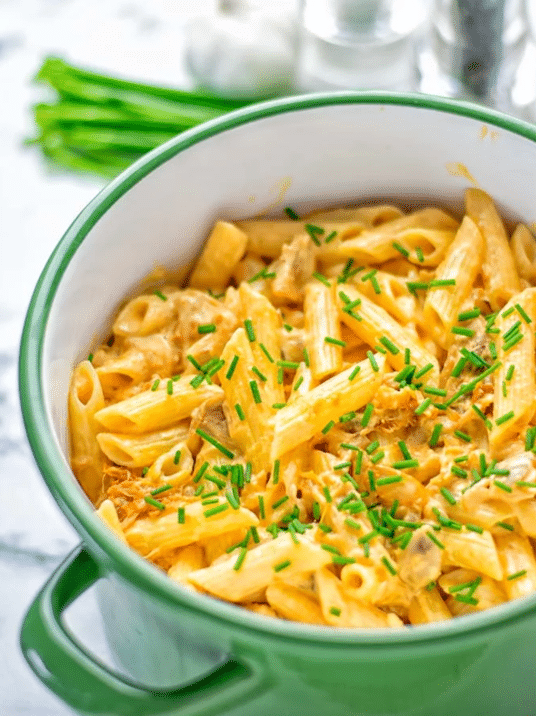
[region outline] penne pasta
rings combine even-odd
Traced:
[[[69,394],[72,468],[100,517],[120,539],[179,584],[195,592],[239,605],[262,617],[285,619],[323,628],[398,628],[470,615],[536,591],[536,290],[535,243],[526,226],[518,225],[510,243],[496,208],[484,191],[469,189],[461,222],[439,208],[425,207],[408,212],[387,204],[320,209],[300,218],[288,207],[287,218],[216,222],[185,288],[171,282],[127,301],[114,320],[110,337],[74,369]]]

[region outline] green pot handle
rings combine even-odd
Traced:
[[[85,714],[123,716],[147,716],[161,714],[176,714],[182,716],[207,716],[220,713],[260,693],[264,680],[257,671],[231,659],[206,676],[195,682],[173,690],[147,688],[113,673],[84,650],[73,638],[65,627],[61,618],[62,611],[101,577],[98,564],[84,547],[80,544],[55,571],[30,606],[21,628],[21,649],[31,668],[45,685],[73,708]]]

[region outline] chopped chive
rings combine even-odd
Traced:
[[[385,452],[383,450],[379,452],[371,458],[371,462],[374,464],[376,464],[385,456]]]
[[[520,487],[535,488],[536,488],[536,482],[517,481],[515,484]]]
[[[211,444],[223,454],[230,459],[234,459],[234,454],[215,439],[204,431],[200,429],[196,429],[196,433],[205,440]]]
[[[323,339],[325,343],[331,344],[343,347],[343,349],[347,345],[345,341],[327,336]]]
[[[277,366],[290,369],[298,369],[301,363],[293,361],[288,361],[280,360],[282,361],[277,361]]]
[[[393,248],[394,248],[406,258],[408,258],[410,254],[408,250],[404,248],[401,244],[396,241],[393,241],[392,244]]]
[[[483,534],[484,531],[482,527],[468,523],[465,524],[466,529],[480,534]]]
[[[310,367],[310,360],[307,348],[305,346],[303,349],[304,362],[306,366],[306,367]]]
[[[426,398],[414,411],[415,415],[419,415],[419,416],[423,414],[431,404],[432,402],[430,398]]]
[[[372,269],[372,270],[368,272],[361,277],[361,281],[364,282],[371,279],[377,273],[378,269]]]
[[[197,389],[201,384],[205,378],[205,374],[201,373],[197,375],[190,381],[190,383],[193,387]],[[168,389],[168,394],[172,394],[170,393],[169,392],[169,387]]]
[[[234,372],[239,359],[239,355],[235,355],[232,360],[228,370],[226,374],[226,379],[230,380]]]
[[[340,446],[342,448],[351,450],[355,451],[360,452],[360,449],[355,445],[354,445],[347,443],[341,443]]]
[[[515,309],[514,307],[510,307],[501,314],[501,316],[505,318],[512,314],[513,313]]]
[[[205,479],[209,481],[214,483],[219,489],[223,489],[225,486],[225,481],[213,475],[206,474]]]
[[[248,283],[253,283],[258,280],[266,277],[266,271],[267,267],[265,267],[262,269],[254,275],[249,279],[248,278]]]
[[[277,379],[277,383],[280,385],[282,385],[284,381],[284,371],[283,367],[279,366],[278,369]]]
[[[329,243],[336,237],[337,233],[334,229],[324,240],[324,243]]]
[[[381,560],[384,565],[392,575],[396,575],[397,573],[396,569],[394,567],[387,557],[383,556]]]
[[[272,504],[272,509],[276,509],[282,505],[287,501],[288,501],[290,496],[286,495],[281,498]]]
[[[349,381],[352,381],[357,375],[360,371],[361,367],[358,365],[356,365],[349,376]]]
[[[487,428],[490,429],[492,428],[492,424],[491,422],[477,405],[474,404],[471,406],[474,411],[484,422]]]
[[[245,319],[244,324],[247,336],[250,342],[254,342],[256,339],[254,328],[251,319],[247,318],[249,319]]]
[[[508,411],[510,412],[504,414],[498,418],[495,422],[497,426],[504,424],[506,422],[514,417],[514,411]]]
[[[434,279],[429,282],[429,287],[431,288],[440,287],[455,286],[456,284],[456,280],[454,279]]]
[[[419,466],[419,461],[416,459],[407,459],[403,460],[392,463],[392,467],[395,469],[400,469],[415,468]]]
[[[517,333],[518,333],[521,326],[521,321],[517,321],[513,324],[512,324],[508,330],[504,332],[503,336],[503,340],[506,342],[507,341]]]
[[[524,321],[528,324],[529,324],[533,321],[531,319],[520,304],[516,302],[515,307],[515,308],[522,317]]]
[[[370,281],[373,287],[373,289],[376,295],[380,295],[381,293],[381,289],[377,279],[374,275],[370,278]]]
[[[372,403],[368,403],[365,408],[363,416],[361,421],[361,425],[362,427],[366,427],[368,425],[374,409],[374,407]]]
[[[211,333],[216,331],[216,326],[213,322],[209,324],[204,324],[200,325],[199,324],[197,329],[199,334],[206,334]]]
[[[277,459],[274,461],[274,465],[272,475],[272,479],[273,485],[277,485],[279,480],[280,466],[280,461],[281,460]]]
[[[405,348],[404,351],[404,363],[407,367],[410,363],[411,357],[411,352],[409,348]]]
[[[343,462],[333,466],[334,471],[335,470],[346,469],[350,467],[351,467],[351,461],[346,461],[344,462]]]
[[[274,403],[273,405],[272,403],[272,408],[276,409],[280,409],[286,407],[287,404],[285,403]]]
[[[374,354],[369,349],[366,354],[370,362],[372,368],[374,372],[378,372],[379,371],[379,367],[375,358]]]
[[[165,505],[162,503],[154,499],[153,497],[149,496],[145,496],[144,499],[145,502],[159,509],[160,510],[165,510]]]
[[[352,529],[361,530],[361,525],[357,522],[351,519],[351,518],[347,518],[343,521],[345,525]]]
[[[319,523],[318,526],[324,533],[329,533],[333,531],[331,527],[329,525],[321,523]]]
[[[394,476],[389,476],[382,478],[380,478],[376,480],[376,484],[377,486],[381,486],[400,482],[403,480],[403,477],[399,475],[392,475]]]
[[[416,373],[415,374],[413,378],[418,379],[422,377],[431,370],[432,370],[434,366],[432,363],[428,363]]]
[[[270,362],[273,363],[275,362],[273,357],[270,354],[268,350],[264,344],[263,343],[259,343],[259,346]]]
[[[160,383],[160,379],[156,379],[153,383],[151,387],[151,391],[156,391]]]
[[[203,513],[205,517],[209,517],[220,513],[228,509],[229,505],[227,503],[223,503],[215,507],[208,510]]]
[[[498,480],[494,480],[494,485],[504,491],[510,493],[512,492],[512,488],[508,485],[503,482]]]
[[[508,352],[523,339],[523,335],[522,334],[518,334],[514,336],[509,340],[510,341],[504,343],[503,347],[503,351],[504,353]]]
[[[335,422],[333,420],[329,422],[328,422],[321,431],[323,434],[327,434],[328,431],[335,426]]]
[[[161,493],[169,490],[172,489],[172,485],[168,483],[165,484],[151,491],[150,495],[154,496]]]
[[[246,483],[249,483],[251,480],[252,469],[252,465],[251,462],[247,462],[245,468],[244,475],[244,479]]]
[[[406,282],[406,284],[409,290],[412,294],[416,296],[416,291],[419,290],[426,290],[429,288],[429,284],[425,282],[420,282],[414,281],[412,282]]]
[[[242,546],[239,555],[234,565],[233,564],[233,569],[236,571],[240,570],[241,567],[246,557],[248,551],[246,546]],[[227,504],[223,506],[227,507]]]
[[[514,531],[514,527],[511,525],[507,523],[503,522],[496,522],[497,526],[499,526],[509,531]]]
[[[362,300],[358,298],[353,301],[348,302],[346,306],[345,306],[343,310],[354,317],[356,317],[352,312],[354,308],[356,308],[360,306],[362,302]],[[361,320],[360,316],[357,320]]]
[[[415,371],[415,366],[407,365],[396,375],[394,380],[401,383],[406,380],[408,383],[411,379],[410,374],[413,374]]]
[[[201,365],[196,360],[193,355],[189,354],[188,353],[187,358],[187,359],[196,369],[197,370],[201,371],[202,369]]]
[[[168,297],[163,294],[160,290],[156,290],[154,291],[154,295],[155,295],[161,299],[163,301],[167,301],[168,299]]]
[[[481,578],[478,577],[474,580],[454,585],[448,588],[449,593],[454,593],[468,589],[474,592],[474,590],[478,587],[481,582]]]
[[[433,543],[441,549],[445,549],[444,545],[431,531],[427,531],[426,534]]]
[[[462,455],[455,458],[454,457],[454,462],[457,463],[466,462],[468,459],[468,455]]]
[[[460,602],[469,604],[473,605],[477,605],[479,600],[473,597],[459,594],[456,594],[455,599]]]
[[[179,524],[184,524],[185,522],[185,508],[183,507],[179,507],[177,511],[177,519]]]
[[[456,500],[450,491],[445,487],[441,487],[440,492],[450,505],[454,505],[458,502]]]
[[[240,504],[236,497],[232,492],[228,490],[225,494],[227,500],[233,509],[238,510],[240,506]]]
[[[339,417],[339,422],[342,423],[348,422],[352,420],[356,417],[356,415],[355,411],[350,411],[350,412],[343,415]]]
[[[315,278],[327,287],[330,288],[331,286],[330,282],[321,274],[320,273],[315,271],[312,275]]]
[[[320,505],[316,500],[313,504],[313,516],[315,520],[319,521],[321,517],[321,512]]]
[[[418,245],[415,249],[415,252],[420,263],[424,262],[424,255],[421,247],[419,246]]]
[[[287,323],[283,323],[283,327],[287,332],[291,332],[293,329],[293,327]]]
[[[258,495],[259,513],[261,519],[265,519],[266,515],[265,514],[264,497],[262,495]]]
[[[250,382],[249,380],[250,389],[254,399],[255,404],[260,404],[262,401],[259,390],[257,382],[255,380],[251,380]]]
[[[453,377],[459,377],[461,373],[465,367],[467,360],[465,357],[461,357],[454,367],[451,373],[452,378]]]
[[[175,453],[173,460],[174,464],[176,465],[179,463],[181,455],[181,450],[177,450]]]
[[[432,431],[431,437],[429,442],[429,446],[433,448],[437,445],[441,432],[443,427],[441,423],[437,423],[434,427]]]
[[[392,355],[396,355],[400,353],[400,349],[388,338],[384,336],[380,338],[380,343],[382,343],[389,351]]]
[[[471,329],[463,327],[455,326],[454,325],[451,329],[451,333],[459,335],[467,336],[468,337],[472,337],[475,335],[475,331]]]
[[[245,420],[245,415],[243,410],[241,406],[237,403],[234,407],[240,420],[243,421]]]
[[[480,309],[476,306],[475,308],[458,314],[458,321],[463,322],[478,317],[481,313]]]
[[[509,381],[512,379],[514,373],[515,367],[513,364],[509,366],[506,376],[506,380]]]
[[[355,559],[351,557],[347,557],[340,555],[333,555],[332,559],[332,563],[335,564],[342,565],[353,564],[357,563]]]
[[[379,446],[380,444],[378,440],[376,440],[372,442],[365,448],[365,452],[369,455],[373,453]]]
[[[425,393],[432,395],[436,395],[442,397],[446,397],[447,393],[447,391],[443,389],[438,388],[434,386],[424,386],[423,391]]]
[[[468,434],[464,432],[459,430],[454,430],[454,435],[460,439],[466,442],[471,442],[471,438]]]
[[[168,396],[173,394],[173,382],[172,380],[168,380],[167,383],[167,388],[166,388]]]
[[[325,486],[323,488],[323,492],[327,502],[330,503],[332,502],[332,497],[330,492],[329,487]]]
[[[526,575],[527,571],[526,569],[517,572],[513,574],[507,576],[506,579],[510,581],[513,580],[520,578]]]
[[[254,365],[251,369],[259,378],[261,380],[264,382],[268,381],[267,380],[267,377],[261,373],[257,367],[255,366]]]
[[[194,476],[192,481],[196,483],[199,482],[205,473],[209,466],[209,464],[206,460]]]
[[[321,244],[320,240],[319,240],[318,236],[324,233],[324,229],[310,224],[305,224],[304,228],[313,242],[316,246],[320,246]]]
[[[451,467],[451,473],[463,479],[467,479],[467,471],[455,465],[454,465],[452,466]]]
[[[300,218],[296,212],[290,207],[285,207],[284,212],[285,210],[285,212],[289,218],[295,221],[299,221],[301,219]]]
[[[375,491],[376,488],[375,483],[375,478],[374,474],[372,470],[368,470],[368,474],[367,472],[368,477],[369,485],[371,492]]]
[[[340,551],[335,547],[329,544],[321,544],[320,546],[322,549],[335,555],[340,555]]]

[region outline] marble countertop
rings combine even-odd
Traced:
[[[50,495],[36,467],[26,439],[18,402],[17,381],[18,346],[25,312],[38,276],[53,248],[75,216],[104,185],[101,180],[49,170],[35,150],[23,146],[23,139],[33,133],[29,105],[42,99],[42,91],[30,82],[46,54],[57,54],[79,63],[150,81],[188,86],[182,63],[182,30],[185,19],[199,13],[200,3],[190,0],[91,0],[1,0],[0,5],[0,86],[3,92],[0,119],[0,502],[2,506],[0,517],[0,715],[5,716],[68,716],[74,713],[42,685],[25,663],[18,644],[21,621],[34,596],[67,553],[81,541]],[[107,652],[91,590],[68,610],[67,622],[80,639],[106,661]],[[207,2],[202,5],[204,12],[216,5]]]
[[[188,86],[182,58],[185,19],[214,9],[217,0],[177,0],[59,0],[1,0],[0,5],[0,86],[2,90],[2,111],[0,115],[0,501],[0,712],[1,716],[72,716],[73,712],[43,686],[26,665],[18,645],[21,621],[34,596],[66,554],[78,544],[79,538],[50,495],[34,463],[24,432],[17,392],[17,354],[24,315],[38,276],[53,248],[74,217],[103,186],[100,180],[53,171],[45,165],[36,151],[22,145],[24,138],[33,133],[29,106],[43,95],[30,81],[46,55],[55,53],[78,63],[158,83]],[[108,657],[97,610],[90,591],[68,609],[67,620],[75,635],[106,661]]]

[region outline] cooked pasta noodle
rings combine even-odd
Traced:
[[[117,536],[182,585],[261,614],[316,625],[352,628],[395,628],[448,619],[489,608],[536,591],[536,558],[532,541],[536,536],[536,376],[535,372],[536,278],[534,239],[523,225],[518,226],[511,243],[491,198],[472,188],[466,195],[466,215],[459,221],[440,208],[428,207],[407,213],[390,205],[325,209],[301,218],[217,222],[185,288],[169,285],[128,300],[113,323],[111,338],[75,368],[69,398],[73,470],[103,520]]]

